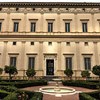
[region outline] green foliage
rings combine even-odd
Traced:
[[[63,85],[66,86],[71,86],[82,87],[92,89],[97,89],[97,88],[99,84],[100,83],[96,83],[87,81],[75,80],[72,80],[68,81],[62,81]]]
[[[11,75],[16,75],[18,73],[16,67],[12,66],[8,66],[6,65],[4,69],[5,73],[8,73],[9,74],[9,78],[11,81],[12,77]]]
[[[97,65],[93,67],[92,72],[94,74],[100,77],[100,65]]]
[[[81,76],[85,78],[91,77],[90,76],[90,75],[89,71],[85,70],[81,72]]]
[[[10,93],[4,90],[0,90],[0,99],[2,99],[8,95]]]
[[[80,93],[79,96],[79,100],[96,100],[96,99],[85,93]]]
[[[11,92],[10,94],[6,96],[3,100],[19,100],[17,98],[17,94],[15,92]]]
[[[0,76],[2,74],[3,70],[4,69],[0,68]]]
[[[21,88],[33,86],[38,86],[47,85],[47,81],[40,79],[42,80],[35,80],[27,81],[23,81],[19,82],[21,81],[17,82],[12,81],[14,82],[9,81],[11,82],[5,82],[7,81],[0,82],[0,86],[1,85],[9,86],[7,85],[11,86],[14,86],[18,88]]]
[[[36,73],[34,69],[29,69],[26,71],[26,75],[30,78],[33,77]]]
[[[70,69],[66,69],[64,72],[64,74],[70,78],[72,77],[73,73],[74,72]]]

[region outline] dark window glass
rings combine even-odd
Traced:
[[[66,57],[66,69],[72,69],[72,57]]]
[[[84,45],[87,46],[88,46],[88,42],[85,42]]]
[[[48,42],[48,45],[52,45],[52,42]]]
[[[13,42],[13,45],[16,45],[16,42]]]
[[[34,42],[31,42],[31,45],[34,45]]]
[[[48,32],[53,32],[53,23],[48,23]]]
[[[18,32],[19,22],[14,22],[14,32]]]
[[[87,32],[87,23],[82,23],[82,28],[83,32]]]
[[[65,23],[65,32],[70,32],[70,23]]]
[[[84,60],[85,70],[91,70],[91,58],[89,57],[85,57]]]
[[[28,68],[30,69],[34,68],[35,64],[35,58],[33,57],[29,57],[28,62]]]
[[[0,21],[0,31],[1,33],[2,24]]]
[[[32,22],[31,25],[31,32],[35,32],[36,30],[36,23]]]
[[[10,66],[12,66],[16,67],[16,57],[10,57]]]
[[[66,42],[66,45],[69,46],[70,46],[70,42]]]

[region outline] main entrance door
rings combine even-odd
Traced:
[[[46,62],[46,75],[54,75],[54,59],[47,59]]]

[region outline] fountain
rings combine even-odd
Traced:
[[[61,97],[63,95],[71,95],[77,93],[75,90],[75,89],[67,87],[61,86],[59,86],[59,81],[60,83],[61,79],[56,78],[52,80],[57,84],[54,86],[48,86],[42,87],[40,88],[40,92],[44,93],[45,94],[54,95],[58,97]]]

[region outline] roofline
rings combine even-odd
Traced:
[[[9,8],[14,7],[22,7],[20,8],[27,7],[33,7],[31,8],[36,7],[42,7],[40,8],[44,7],[42,8],[47,7],[52,7],[52,8],[56,7],[60,8],[69,7],[81,7],[81,8],[85,7],[89,8],[90,7],[100,7],[100,2],[0,2],[0,7],[11,7]]]

